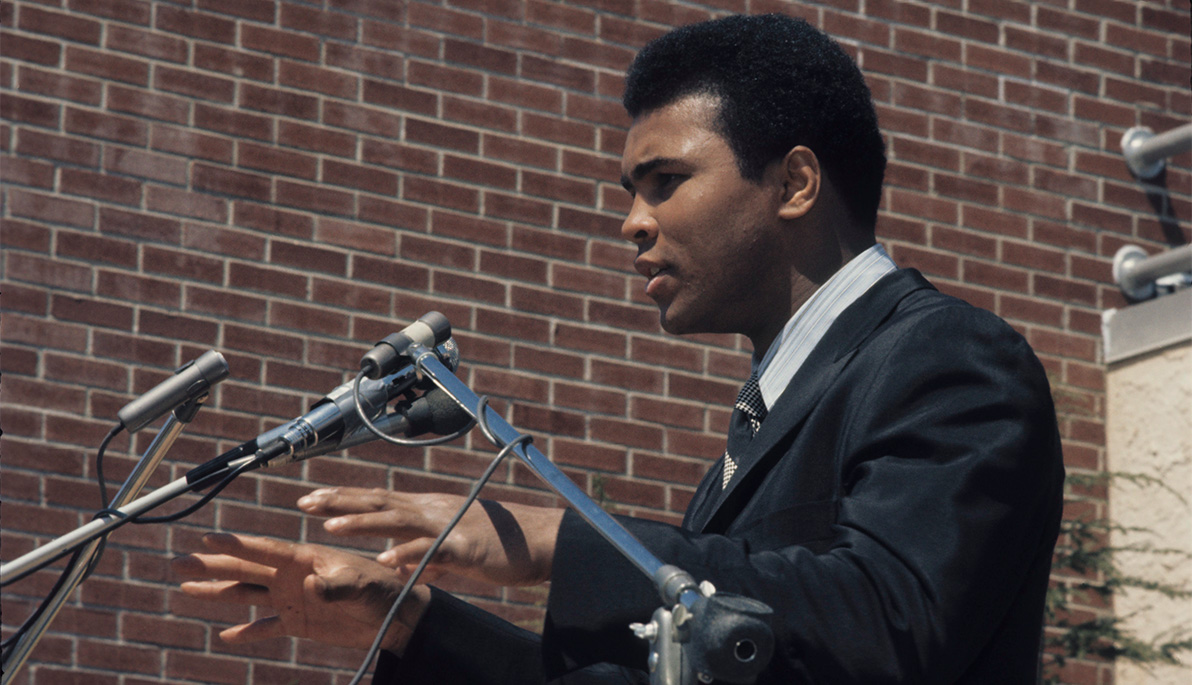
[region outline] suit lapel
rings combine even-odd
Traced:
[[[696,532],[700,532],[712,510],[712,506],[719,495],[721,472],[720,463],[718,460],[705,474],[698,486],[687,508],[681,527],[685,530]]]
[[[715,468],[702,481],[689,507],[683,526],[699,532],[722,532],[741,509],[756,487],[757,483],[776,459],[784,454],[789,443],[817,403],[852,358],[858,348],[891,313],[900,301],[913,291],[932,287],[916,270],[908,269],[898,271],[884,277],[841,313],[795,375],[768,415],[747,449],[738,459],[737,471],[724,493],[717,492],[719,468]]]

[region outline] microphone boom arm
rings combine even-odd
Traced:
[[[14,575],[20,576],[37,569],[80,544],[84,544],[79,560],[47,603],[43,612],[32,624],[4,660],[1,684],[7,685],[19,670],[71,594],[83,580],[92,561],[99,552],[100,537],[120,523],[120,517],[109,515],[97,519],[32,551],[13,561],[0,565],[0,585],[6,585]],[[138,500],[133,500],[146,484],[149,478],[207,396],[205,393],[188,401],[170,415],[109,505],[127,515],[139,514],[185,491],[185,479],[180,479],[175,489],[162,488]]]
[[[521,444],[512,451],[532,472],[560,495],[586,520],[612,544],[624,552],[627,558],[643,573],[652,578],[665,565],[596,503],[534,446]],[[469,415],[476,419],[480,398],[427,350],[418,344],[410,347],[410,353],[418,367],[431,378],[433,382],[454,398]],[[517,439],[519,433],[494,410],[486,407],[486,419],[494,435],[502,443],[497,447],[504,447]],[[669,604],[694,602],[695,596],[686,596],[681,586],[675,596],[662,598]]]
[[[770,621],[772,610],[762,602],[737,595],[716,592],[709,582],[698,584],[688,572],[660,560],[541,453],[490,407],[483,406],[486,422],[500,449],[513,444],[512,453],[542,481],[566,500],[573,509],[628,560],[654,582],[663,603],[650,624],[630,626],[638,635],[652,643],[649,664],[652,685],[693,685],[715,679],[731,683],[752,683],[770,659],[774,641]],[[434,353],[420,343],[410,344],[405,353],[416,366],[458,403],[475,420],[482,404],[480,398],[441,363]]]

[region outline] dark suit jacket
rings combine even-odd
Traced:
[[[775,610],[776,653],[759,683],[1033,683],[1037,678],[1043,600],[1061,513],[1063,468],[1055,416],[1044,371],[1022,337],[995,316],[937,292],[914,270],[890,274],[844,311],[776,402],[723,494],[715,467],[699,486],[681,528],[639,519],[621,520],[657,556],[726,591],[761,599]],[[544,640],[506,627],[439,592],[401,662],[386,655],[374,682],[534,683],[574,673],[575,682],[645,682],[628,670],[588,665],[609,664],[642,669],[647,647],[626,628],[632,621],[648,621],[659,600],[654,587],[576,516],[568,514],[559,533]]]

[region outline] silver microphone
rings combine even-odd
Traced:
[[[229,375],[229,367],[224,357],[218,351],[212,350],[181,367],[171,376],[137,399],[129,403],[118,411],[118,418],[129,433],[134,433],[166,413],[175,409],[184,403],[205,394]]]
[[[353,381],[349,381],[331,391],[305,414],[256,437],[258,455],[267,459],[270,466],[284,464],[316,456],[365,442],[375,437],[364,425],[356,409],[352,394]],[[406,366],[378,379],[361,379],[359,392],[362,406],[370,421],[379,422],[393,431],[409,429],[390,419],[382,419],[387,404],[418,385],[421,380],[416,366]],[[442,364],[454,371],[459,365],[459,352],[454,340],[450,338],[434,349]]]
[[[418,344],[430,348],[450,340],[452,333],[450,323],[444,315],[436,311],[431,311],[424,315],[401,331],[390,335],[375,344],[374,348],[362,357],[360,366],[367,378],[374,379],[394,371],[400,366],[408,365],[412,361],[405,356],[411,345]]]

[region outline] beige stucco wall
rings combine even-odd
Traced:
[[[1110,519],[1126,528],[1141,528],[1145,531],[1113,532],[1110,543],[1116,547],[1139,545],[1155,548],[1176,548],[1192,555],[1192,344],[1184,343],[1114,363],[1107,373],[1107,451],[1110,472],[1141,474],[1157,481],[1144,484],[1120,477],[1110,479]],[[1192,637],[1192,599],[1170,599],[1150,591],[1128,590],[1117,594],[1115,610],[1140,638]],[[1123,573],[1192,589],[1192,559],[1185,555],[1121,551],[1115,558]],[[1122,660],[1117,664],[1116,685],[1184,685],[1192,681],[1192,669],[1168,666],[1142,668]]]

